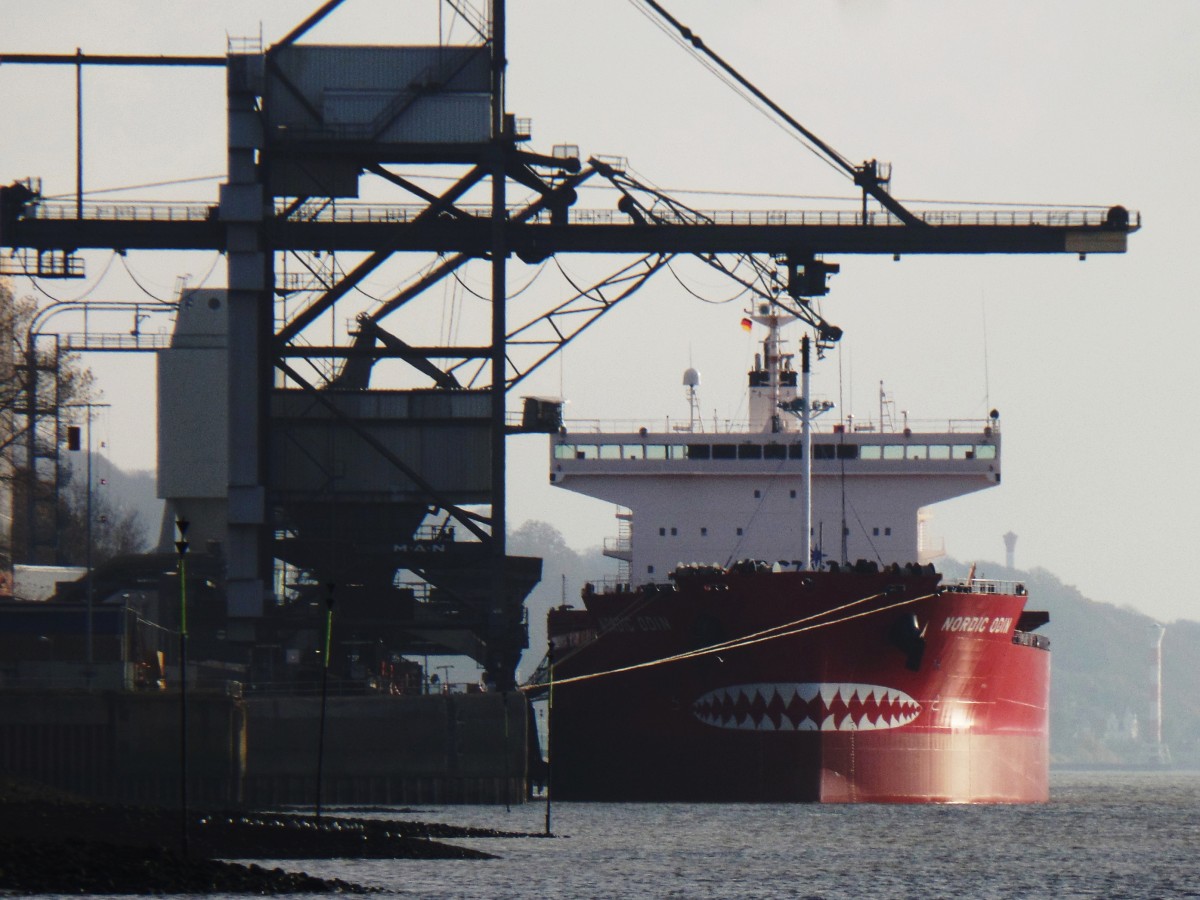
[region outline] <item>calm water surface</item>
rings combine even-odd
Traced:
[[[1200,897],[1200,773],[1055,773],[1051,802],[1043,806],[872,806],[555,804],[552,823],[555,838],[461,841],[503,858],[485,862],[345,861],[306,865],[308,871],[380,887],[402,896],[469,898],[532,897],[947,897]],[[448,807],[422,809],[423,819],[533,832],[544,830],[544,805],[537,803],[512,808]]]
[[[502,857],[491,861],[358,860],[266,863],[374,886],[403,897],[492,898],[725,897],[902,898],[1096,897],[1113,898],[1200,897],[1200,773],[1054,773],[1051,803],[1038,806],[880,806],[555,804],[552,825],[556,837],[459,841]],[[545,805],[537,803],[516,807],[432,807],[403,817],[537,833],[544,829]]]

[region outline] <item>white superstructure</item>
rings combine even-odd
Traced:
[[[663,580],[680,563],[729,563],[745,557],[803,565],[804,453],[797,412],[803,406],[790,356],[782,352],[778,329],[792,317],[765,314],[752,317],[770,332],[749,376],[751,421],[744,432],[614,431],[572,429],[569,422],[550,442],[550,480],[554,485],[622,506],[622,537],[604,551],[628,564],[630,585]],[[881,430],[882,423],[866,426],[812,422],[812,541],[814,562],[867,559],[883,565],[923,561],[919,521],[922,507],[996,485],[1000,480],[1000,440],[997,415],[988,420],[948,423],[943,431]]]

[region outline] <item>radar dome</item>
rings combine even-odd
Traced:
[[[700,374],[695,368],[688,368],[683,375],[683,386],[696,387],[700,385]]]

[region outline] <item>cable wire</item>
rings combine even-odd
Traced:
[[[634,7],[694,58],[772,124],[823,163],[841,175],[846,176],[844,168],[832,160],[821,150],[814,146],[805,138],[790,128],[734,79],[713,62],[708,59],[664,22],[644,7],[641,0],[628,0]]]
[[[707,304],[714,305],[723,305],[734,301],[745,295],[750,289],[744,285],[736,294],[722,300],[716,300],[707,298],[696,292],[686,284],[675,270],[672,264],[668,263],[667,268],[680,286],[689,294],[699,300]]]
[[[125,254],[118,253],[122,261],[123,267],[133,282],[143,293],[160,303],[166,305],[174,305],[173,301],[163,299],[155,295],[143,285],[129,267]]]
[[[936,592],[849,615],[831,621],[808,624],[814,620],[878,598],[881,594],[871,595],[836,608],[811,615],[745,637],[722,642],[671,656],[603,671],[553,680],[556,688],[567,685],[654,667],[684,660],[742,649],[762,643],[788,637],[831,626],[843,624],[867,616],[877,614],[939,596]],[[540,689],[542,684],[521,686],[523,691]]]
[[[113,193],[165,186],[170,186],[216,180],[222,180],[228,176],[222,174],[151,182],[125,186],[95,189],[91,187],[85,192],[85,196]],[[44,196],[44,200],[73,199],[77,196],[75,192]]]

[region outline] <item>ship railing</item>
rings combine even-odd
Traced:
[[[590,587],[594,593],[624,593],[631,592],[634,588],[627,580],[613,577],[598,578],[588,579],[585,586],[585,590]]]
[[[1027,593],[1024,583],[1012,580],[980,579],[981,578],[967,579],[952,579],[943,584],[948,591],[959,593],[1024,595]]]
[[[749,419],[723,419],[689,422],[685,420],[674,420],[669,416],[662,419],[564,419],[562,435],[568,441],[581,435],[604,434],[638,435],[645,434],[669,434],[682,441],[693,435],[720,435],[725,434],[744,435],[750,431]],[[906,431],[912,434],[999,434],[999,419],[966,418],[930,419],[910,418],[894,426],[881,427],[872,420],[849,418],[845,421],[813,421],[813,433],[822,435],[851,434],[904,435]],[[799,436],[798,424],[792,433]]]
[[[419,677],[407,679],[387,679],[375,673],[352,678],[330,677],[327,689],[329,694],[337,696],[384,695],[411,697],[415,696],[482,693],[486,690],[479,682],[444,682],[431,679],[429,683],[423,685]],[[319,696],[322,692],[322,680],[318,678],[302,678],[290,680],[245,682],[239,685],[240,693],[236,696]]]
[[[631,540],[627,537],[604,537],[602,550],[606,553],[615,552],[621,552],[628,553],[631,549]]]
[[[1032,632],[1022,632],[1018,631],[1013,634],[1012,640],[1013,644],[1030,647],[1043,650],[1050,650],[1050,637]]]

